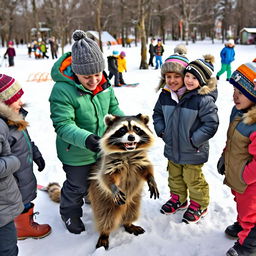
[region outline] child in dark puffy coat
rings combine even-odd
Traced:
[[[229,82],[234,86],[234,91],[233,98],[235,105],[232,110],[230,118],[230,123],[228,128],[226,146],[217,166],[219,174],[225,174],[224,183],[230,187],[236,203],[237,213],[237,220],[234,224],[227,227],[225,233],[232,238],[238,239],[234,246],[228,250],[226,256],[243,256],[256,255],[256,58],[254,62],[246,63],[240,66],[232,75]]]
[[[18,254],[17,240],[16,229],[14,223],[14,219],[23,211],[24,207],[22,201],[21,195],[14,177],[13,174],[15,172],[20,168],[20,162],[17,157],[12,154],[11,150],[10,145],[8,141],[9,133],[9,128],[6,122],[6,118],[2,110],[7,107],[2,103],[0,101],[0,242],[0,256],[17,256]]]
[[[209,154],[209,139],[213,137],[217,130],[219,122],[215,103],[217,96],[217,92],[216,88],[217,82],[215,78],[211,77],[213,70],[213,55],[205,56],[205,59],[198,59],[188,64],[181,56],[173,55],[168,58],[162,66],[161,70],[169,71],[164,73],[166,84],[163,89],[155,106],[153,116],[155,132],[162,138],[165,144],[164,155],[168,159],[169,185],[171,193],[171,197],[162,207],[160,211],[164,214],[172,214],[179,210],[186,210],[182,220],[186,223],[197,223],[202,217],[206,215],[209,202],[209,186],[203,174],[202,169],[204,163],[207,162]],[[182,77],[184,75],[184,87]]]
[[[17,235],[18,239],[25,239],[30,237],[35,238],[41,238],[47,236],[51,231],[51,227],[47,224],[40,225],[33,221],[34,211],[34,205],[31,201],[36,198],[37,188],[37,183],[36,178],[33,172],[33,161],[37,164],[39,172],[43,170],[45,166],[45,163],[39,150],[36,145],[32,142],[26,129],[28,123],[23,119],[27,113],[22,107],[23,104],[20,98],[23,94],[23,90],[15,79],[4,74],[0,74],[0,103],[1,101],[0,109],[1,113],[9,128],[9,135],[8,140],[10,144],[11,152],[20,160],[20,167],[14,174],[21,194],[24,207],[24,211],[19,216],[15,218],[15,224],[17,231]]]
[[[225,44],[225,46],[222,50],[220,54],[221,58],[221,70],[217,73],[216,77],[219,81],[220,76],[225,72],[227,72],[227,79],[225,80],[229,81],[232,72],[231,71],[231,62],[235,61],[234,60],[235,54],[234,48],[235,46],[234,41],[235,40],[231,39]]]
[[[119,52],[114,50],[112,53],[112,55],[107,57],[108,63],[108,68],[109,72],[108,79],[111,80],[114,75],[114,86],[118,87],[119,85],[119,77],[118,64],[118,60]]]

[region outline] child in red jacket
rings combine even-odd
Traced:
[[[233,73],[230,79],[230,83],[234,86],[234,90],[233,99],[235,104],[230,117],[230,122],[227,134],[227,140],[225,149],[218,163],[218,172],[225,175],[224,183],[229,186],[232,190],[237,207],[237,220],[234,224],[227,227],[225,233],[230,236],[238,239],[234,246],[228,250],[226,256],[239,256],[256,255],[256,62],[243,64]]]

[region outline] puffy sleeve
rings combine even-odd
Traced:
[[[248,185],[256,182],[256,131],[252,133],[249,138],[250,138],[251,143],[249,144],[248,149],[249,154],[252,155],[252,160],[245,166],[243,174],[243,178],[246,184],[248,184]]]

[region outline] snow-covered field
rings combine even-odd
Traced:
[[[236,219],[235,205],[229,189],[222,184],[223,177],[217,173],[216,165],[225,143],[230,111],[233,105],[232,98],[233,87],[227,82],[224,74],[218,83],[219,96],[217,102],[219,110],[220,125],[217,133],[210,141],[210,155],[209,160],[204,166],[203,170],[210,187],[210,202],[208,215],[197,224],[188,225],[181,222],[183,212],[167,216],[159,212],[160,207],[170,197],[167,182],[166,160],[163,156],[163,141],[157,138],[154,146],[149,154],[154,166],[156,180],[160,193],[160,200],[150,199],[147,184],[144,191],[140,219],[136,222],[146,230],[144,234],[137,237],[124,232],[123,227],[110,234],[110,246],[108,252],[101,248],[94,250],[99,234],[95,231],[90,205],[83,206],[84,213],[82,218],[87,230],[79,235],[70,234],[65,228],[60,218],[59,211],[59,205],[49,200],[47,193],[39,191],[35,202],[35,210],[41,212],[36,218],[37,223],[49,223],[52,227],[52,233],[46,238],[39,240],[29,239],[18,242],[20,256],[51,256],[55,255],[70,256],[106,255],[117,256],[135,255],[160,256],[179,256],[183,255],[190,256],[222,256],[235,242],[225,237],[224,232],[226,226],[233,223]],[[38,60],[28,57],[26,47],[19,46],[15,60],[15,68],[1,67],[0,73],[5,73],[14,77],[20,82],[25,92],[23,100],[28,104],[27,108],[29,112],[27,119],[30,123],[29,131],[32,138],[40,149],[46,161],[46,168],[40,174],[35,166],[35,173],[39,183],[44,185],[54,181],[62,183],[65,177],[61,164],[57,158],[55,148],[55,135],[50,118],[48,98],[53,85],[52,81],[36,83],[27,81],[31,73],[44,72],[49,73],[54,62],[52,59]],[[145,70],[139,70],[140,58],[140,47],[122,48],[118,45],[110,49],[104,48],[105,57],[112,53],[113,49],[126,52],[127,56],[128,72],[124,74],[124,78],[127,83],[140,82],[139,86],[135,88],[115,88],[116,95],[123,110],[127,115],[140,113],[147,114],[151,117],[153,108],[158,96],[155,90],[158,84],[160,74],[160,70],[149,69]],[[220,41],[213,44],[208,41],[188,45],[188,56],[190,60],[201,57],[209,53],[215,56],[215,74],[220,68],[220,60],[219,53],[223,46]],[[252,60],[255,56],[256,50],[255,46],[242,46],[238,45],[235,47],[236,55],[235,60],[232,65],[233,71],[238,65]],[[164,59],[173,53],[173,49],[179,43],[167,41],[165,46]],[[4,53],[5,49],[0,48],[0,56]],[[150,127],[153,128],[151,119]],[[70,46],[65,49],[70,50]]]

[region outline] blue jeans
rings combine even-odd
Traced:
[[[17,238],[15,224],[14,226],[14,221],[11,221],[11,222],[2,227],[0,227],[0,255],[3,256],[17,256],[18,254]]]
[[[155,68],[157,69],[162,66],[162,56],[156,55],[155,58],[156,63],[156,67]]]

